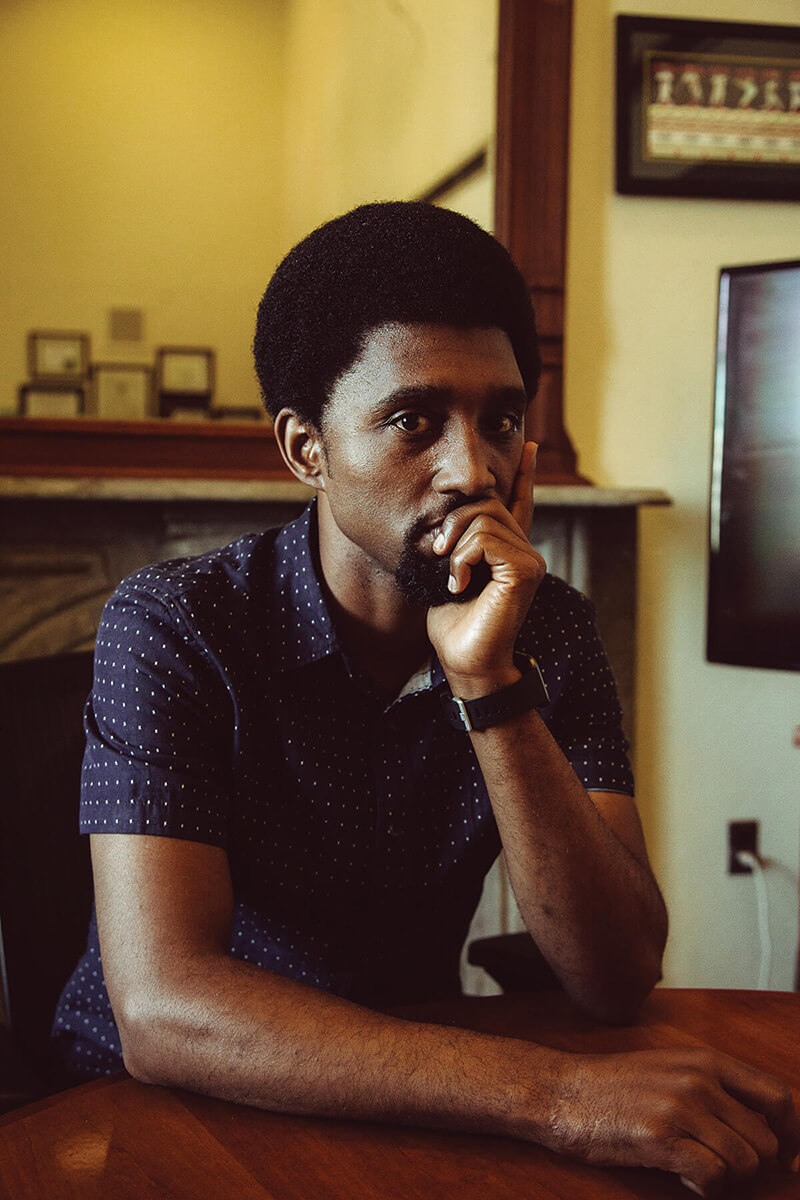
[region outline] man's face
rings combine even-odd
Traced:
[[[368,336],[361,356],[335,384],[323,417],[324,493],[332,522],[324,522],[332,532],[332,555],[365,582],[388,580],[411,602],[428,606],[454,600],[447,589],[448,561],[435,556],[431,547],[443,517],[464,504],[496,497],[507,505],[522,453],[527,396],[507,334],[496,328],[460,329],[447,326],[390,324],[378,327]]]

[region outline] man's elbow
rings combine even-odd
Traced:
[[[647,931],[642,931],[637,944],[629,946],[625,959],[618,957],[615,962],[606,962],[603,969],[599,967],[595,978],[599,981],[593,1004],[587,1006],[592,1015],[609,1025],[629,1025],[635,1023],[643,1004],[663,977],[662,966],[668,931],[666,910],[662,902],[658,916]]]
[[[164,1014],[164,1008],[153,995],[129,994],[115,999],[113,1009],[121,1043],[124,1069],[136,1080],[145,1083],[166,1086],[178,1084],[172,1064],[173,1054],[164,1051],[171,1044],[173,1051],[176,1043],[174,1037],[170,1037]]]
[[[619,1026],[631,1025],[636,1022],[643,1004],[662,977],[662,954],[655,950],[637,956],[635,961],[626,964],[624,968],[616,968],[608,965],[593,978],[573,994],[573,999],[593,1018],[605,1024]]]

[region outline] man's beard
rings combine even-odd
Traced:
[[[471,576],[468,586],[460,593],[454,594],[447,589],[450,572],[449,557],[423,553],[419,548],[419,541],[427,527],[419,524],[412,527],[405,536],[403,549],[395,571],[395,579],[404,597],[409,603],[426,607],[437,607],[447,603],[463,603],[472,599],[481,592],[491,577],[491,568],[483,561],[471,568]]]

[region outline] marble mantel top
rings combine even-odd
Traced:
[[[291,480],[239,480],[180,478],[131,478],[6,475],[0,477],[0,499],[54,499],[84,501],[110,500],[159,502],[280,503],[302,501],[313,494],[312,489]],[[598,487],[590,485],[563,485],[543,484],[536,488],[535,503],[542,507],[593,508],[613,508],[669,505],[671,500],[667,493],[658,489],[639,487]]]

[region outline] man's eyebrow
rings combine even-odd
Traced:
[[[505,405],[518,406],[524,409],[528,406],[529,400],[528,394],[523,387],[513,385],[490,389],[487,395],[488,400],[499,407]]]
[[[452,389],[437,386],[420,384],[421,385],[409,385],[397,388],[381,398],[377,401],[375,407],[381,410],[389,408],[395,408],[406,404],[423,403],[446,403],[452,396]]]

